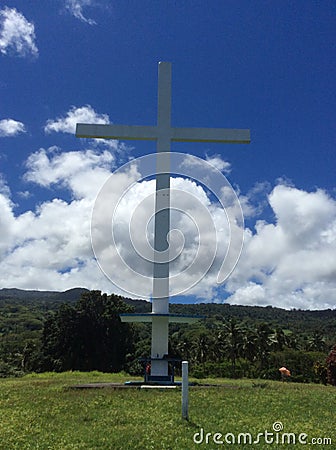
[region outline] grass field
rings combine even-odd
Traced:
[[[189,388],[189,421],[181,419],[181,389],[169,390],[107,389],[74,390],[68,388],[78,383],[99,382],[122,382],[130,378],[121,374],[80,373],[71,372],[63,374],[49,374],[32,375],[17,379],[0,379],[0,450],[53,449],[57,450],[76,449],[142,449],[212,449],[216,448],[265,449],[312,447],[331,449],[336,449],[335,405],[336,401],[336,388],[319,385],[308,385],[266,381],[237,380],[202,380],[202,382],[221,384],[221,387]],[[249,433],[244,436],[238,433]],[[250,437],[254,443],[250,444]]]

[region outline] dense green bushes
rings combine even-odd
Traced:
[[[129,311],[130,307],[123,302],[119,296],[108,296],[98,291],[91,291],[82,295],[80,300],[73,306],[66,304],[61,305],[56,313],[49,314],[44,324],[42,335],[40,351],[40,362],[37,358],[38,370],[63,372],[69,370],[91,371],[96,370],[103,372],[118,372],[124,368],[126,355],[133,350],[133,341],[132,328],[127,324],[121,323],[119,313]]]
[[[326,384],[326,373],[323,369],[321,374],[320,368],[325,368],[325,354],[318,352],[303,352],[295,350],[288,350],[281,352],[274,352],[270,354],[268,365],[270,366],[262,370],[258,369],[258,363],[254,364],[247,360],[242,358],[237,360],[234,371],[229,361],[217,362],[207,362],[202,365],[198,364],[192,366],[190,372],[193,377],[201,379],[209,377],[234,378],[257,378],[275,380],[281,380],[280,367],[285,366],[291,368],[291,376],[288,380],[292,382],[315,383],[321,383]]]

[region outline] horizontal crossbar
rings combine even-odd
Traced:
[[[173,128],[163,129],[153,126],[136,126],[105,124],[77,124],[76,132],[76,136],[82,138],[96,138],[126,140],[157,140],[163,136],[170,138],[171,141],[188,142],[202,142],[225,143],[235,143],[246,144],[250,143],[250,130],[246,129],[203,128]]]
[[[169,323],[193,323],[201,319],[205,318],[204,316],[171,314],[165,314],[143,313],[121,313],[119,315],[122,322],[129,322],[127,323],[136,322],[151,322],[156,318],[160,317],[164,317],[168,318]]]

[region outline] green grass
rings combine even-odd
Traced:
[[[69,372],[64,374],[52,373],[26,376],[19,379],[0,379],[0,450],[53,449],[57,450],[76,449],[142,449],[164,449],[189,450],[198,448],[209,449],[218,448],[227,449],[232,448],[253,449],[301,448],[301,444],[289,445],[265,444],[263,439],[259,444],[230,444],[216,445],[213,441],[213,433],[220,432],[224,436],[231,432],[237,439],[238,433],[249,432],[255,438],[266,430],[272,432],[273,422],[282,422],[285,433],[307,433],[307,443],[313,438],[332,438],[332,445],[315,445],[316,448],[336,449],[335,415],[336,389],[332,387],[266,381],[236,380],[202,380],[211,383],[221,383],[220,388],[189,388],[189,422],[181,418],[181,390],[146,390],[128,389],[116,390],[108,389],[78,390],[68,389],[74,384],[105,381],[122,382],[130,378],[122,374],[110,374]],[[192,437],[204,429],[203,444],[195,444]],[[212,433],[209,444],[205,443],[205,433]]]

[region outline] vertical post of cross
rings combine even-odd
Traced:
[[[155,210],[154,255],[153,281],[152,310],[153,314],[169,314],[169,244],[167,239],[170,227],[170,146],[171,138],[170,134],[171,124],[171,64],[166,62],[160,62],[158,69],[158,109],[157,126],[158,130],[157,147],[157,164]],[[168,376],[168,362],[161,358],[168,353],[168,336],[169,316],[153,316],[152,323],[151,375]],[[165,256],[160,258],[164,251]]]

